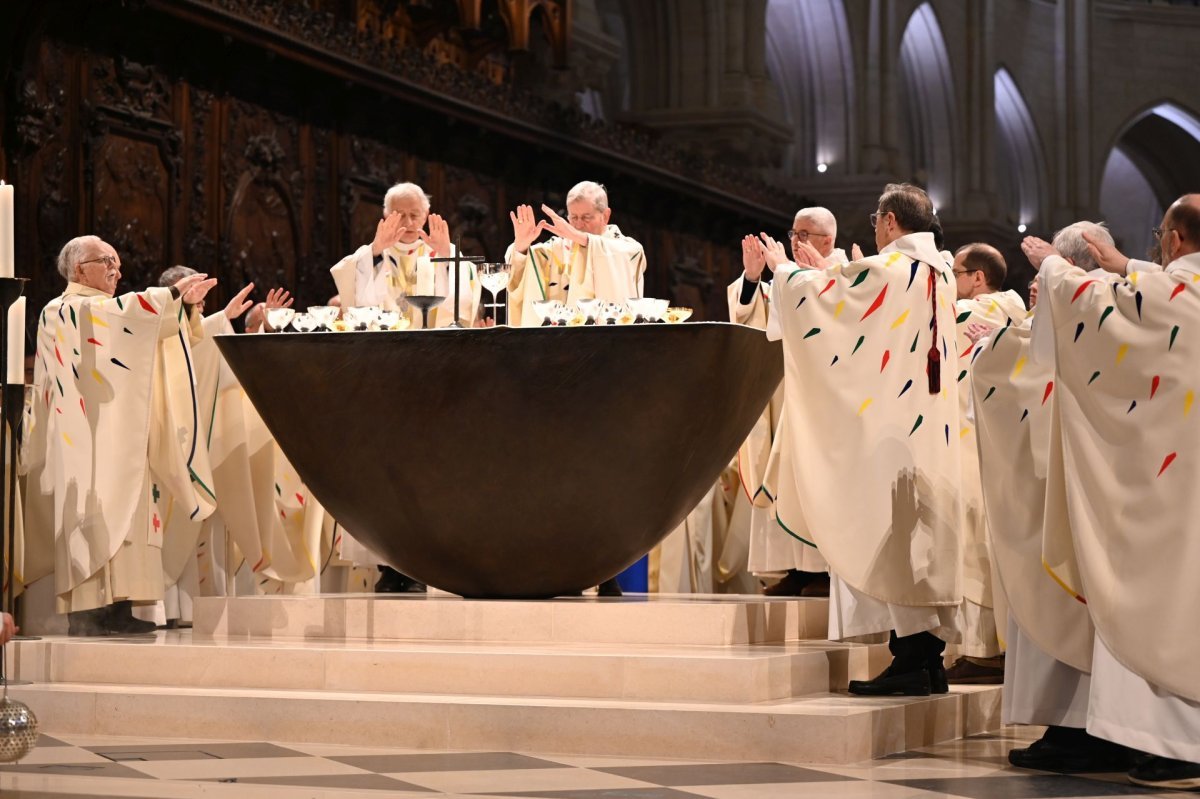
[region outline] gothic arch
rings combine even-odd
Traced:
[[[1133,256],[1143,256],[1153,244],[1150,229],[1159,223],[1164,209],[1179,196],[1200,186],[1200,116],[1176,103],[1159,101],[1138,112],[1118,130],[1109,147],[1100,182],[1100,208],[1119,243]]]
[[[848,162],[854,152],[855,70],[844,0],[768,0],[766,52],[768,71],[779,88],[784,104],[786,118],[795,131],[789,173],[811,176],[819,163],[838,173],[852,173],[857,165]]]
[[[997,169],[998,187],[1003,209],[1013,214],[1015,222],[1031,226],[1042,217],[1046,204],[1046,181],[1047,169],[1043,149],[1036,125],[1020,90],[1007,68],[1000,67],[994,75],[994,96],[997,136]]]
[[[955,168],[958,121],[953,78],[947,49],[940,24],[930,2],[923,2],[912,14],[903,33],[900,48],[900,77],[902,100],[900,107],[904,122],[900,134],[906,141],[912,175],[916,181],[924,184],[937,207],[953,207],[957,193]]]

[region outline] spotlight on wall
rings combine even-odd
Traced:
[[[1023,234],[1027,231],[1027,226],[1023,223],[1022,223],[1017,226],[1017,232]]]
[[[816,165],[816,169],[818,173],[824,173],[828,170],[828,166],[826,163],[822,162]]]

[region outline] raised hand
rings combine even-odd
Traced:
[[[519,205],[515,212],[510,212],[510,218],[512,222],[514,234],[514,250],[523,254],[535,243],[544,228],[542,223],[536,220],[532,207],[528,205]]]
[[[542,204],[541,209],[548,219],[541,224],[543,228],[555,234],[580,245],[584,245],[588,243],[587,235],[573,226],[546,204]]]
[[[265,328],[269,333],[274,331],[266,320],[266,304],[262,302],[258,302],[254,307],[246,316],[245,327],[245,334],[255,333],[261,328]]]
[[[378,222],[376,233],[371,245],[372,256],[378,256],[396,244],[406,231],[403,222],[403,218],[397,213],[392,212]]]
[[[265,309],[282,308],[287,308],[292,306],[295,298],[291,298],[289,292],[281,288],[277,288],[269,290],[264,304]]]
[[[788,255],[786,249],[782,243],[774,239],[764,232],[760,234],[761,241],[760,248],[766,263],[775,269],[780,265],[789,261]]]
[[[247,297],[254,288],[254,283],[251,282],[236,294],[229,302],[225,308],[224,312],[229,321],[235,320],[248,310],[254,306],[254,301],[247,300]]]
[[[858,261],[863,260],[864,254],[860,246],[856,243],[853,243],[851,249],[851,261]]]
[[[746,279],[756,282],[760,279],[766,263],[759,241],[754,235],[746,235],[742,241],[742,261]]]
[[[1098,240],[1091,233],[1085,232],[1082,235],[1094,259],[1099,266],[1107,271],[1122,275],[1126,274],[1129,258],[1123,254],[1112,244]]]
[[[218,281],[214,278],[208,279],[206,274],[198,273],[181,278],[173,286],[178,291],[182,300],[189,305],[195,304],[204,299],[210,289],[214,287]]]
[[[1044,260],[1051,255],[1058,255],[1058,253],[1051,244],[1037,237],[1027,236],[1022,240],[1021,247],[1022,250],[1035,270],[1039,270]]]
[[[808,268],[819,269],[824,267],[823,258],[813,245],[807,242],[799,242],[793,245],[793,254],[797,265],[803,268]]]
[[[442,216],[435,214],[429,214],[428,223],[429,232],[418,231],[418,235],[431,249],[434,257],[450,257],[452,249],[448,224]]]

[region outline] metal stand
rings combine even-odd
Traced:
[[[461,250],[458,244],[454,244],[454,256],[431,258],[431,262],[446,262],[453,263],[454,273],[454,298],[453,321],[448,327],[460,328],[464,327],[459,320],[461,288],[461,262],[468,262],[476,263],[485,261],[484,256],[475,256],[465,257],[461,255]]]
[[[8,385],[7,367],[0,371],[0,400],[3,404],[0,422],[0,453],[6,455],[3,474],[3,481],[0,485],[0,526],[7,538],[7,547],[0,554],[0,572],[5,582],[3,610],[15,616],[15,557],[17,466],[19,451],[19,436],[24,412],[24,384]],[[10,335],[24,335],[24,331],[9,331],[8,326],[8,309],[23,293],[27,278],[0,278],[0,349],[6,367]],[[23,680],[4,679],[5,685],[30,684]],[[12,640],[36,640],[31,637],[17,636]]]

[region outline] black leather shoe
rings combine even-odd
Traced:
[[[141,620],[133,616],[131,601],[127,600],[115,603],[107,608],[108,612],[105,627],[109,635],[142,635],[154,633],[158,626],[154,622]]]
[[[1010,763],[1019,768],[1066,773],[1104,773],[1125,771],[1132,766],[1137,755],[1134,751],[1122,746],[1090,735],[1083,729],[1051,726],[1043,737],[1028,747],[1010,750],[1008,758]]]
[[[958,658],[948,670],[947,678],[950,683],[961,684],[999,685],[1003,683],[1004,674],[1003,655],[997,657],[982,659],[965,656]]]
[[[1200,764],[1155,756],[1134,767],[1129,773],[1129,780],[1136,784],[1161,790],[1200,791]]]
[[[374,593],[426,593],[428,587],[390,567],[380,566],[381,575],[374,587]]]
[[[819,572],[807,572],[791,569],[776,583],[764,589],[763,595],[774,597],[816,597],[829,595],[829,577],[827,573]]]
[[[622,590],[616,578],[615,577],[601,583],[598,587],[598,595],[602,597],[619,597],[623,596]]]
[[[109,607],[102,607],[93,610],[70,612],[68,616],[68,635],[83,637],[107,635],[107,624]]]
[[[929,664],[928,669],[930,680],[930,684],[931,694],[945,694],[949,692],[949,683],[947,671],[940,656],[935,663]]]
[[[925,667],[907,671],[897,671],[895,661],[886,670],[876,677],[868,681],[853,680],[849,682],[848,690],[851,694],[865,696],[927,696],[931,694],[930,675]]]

